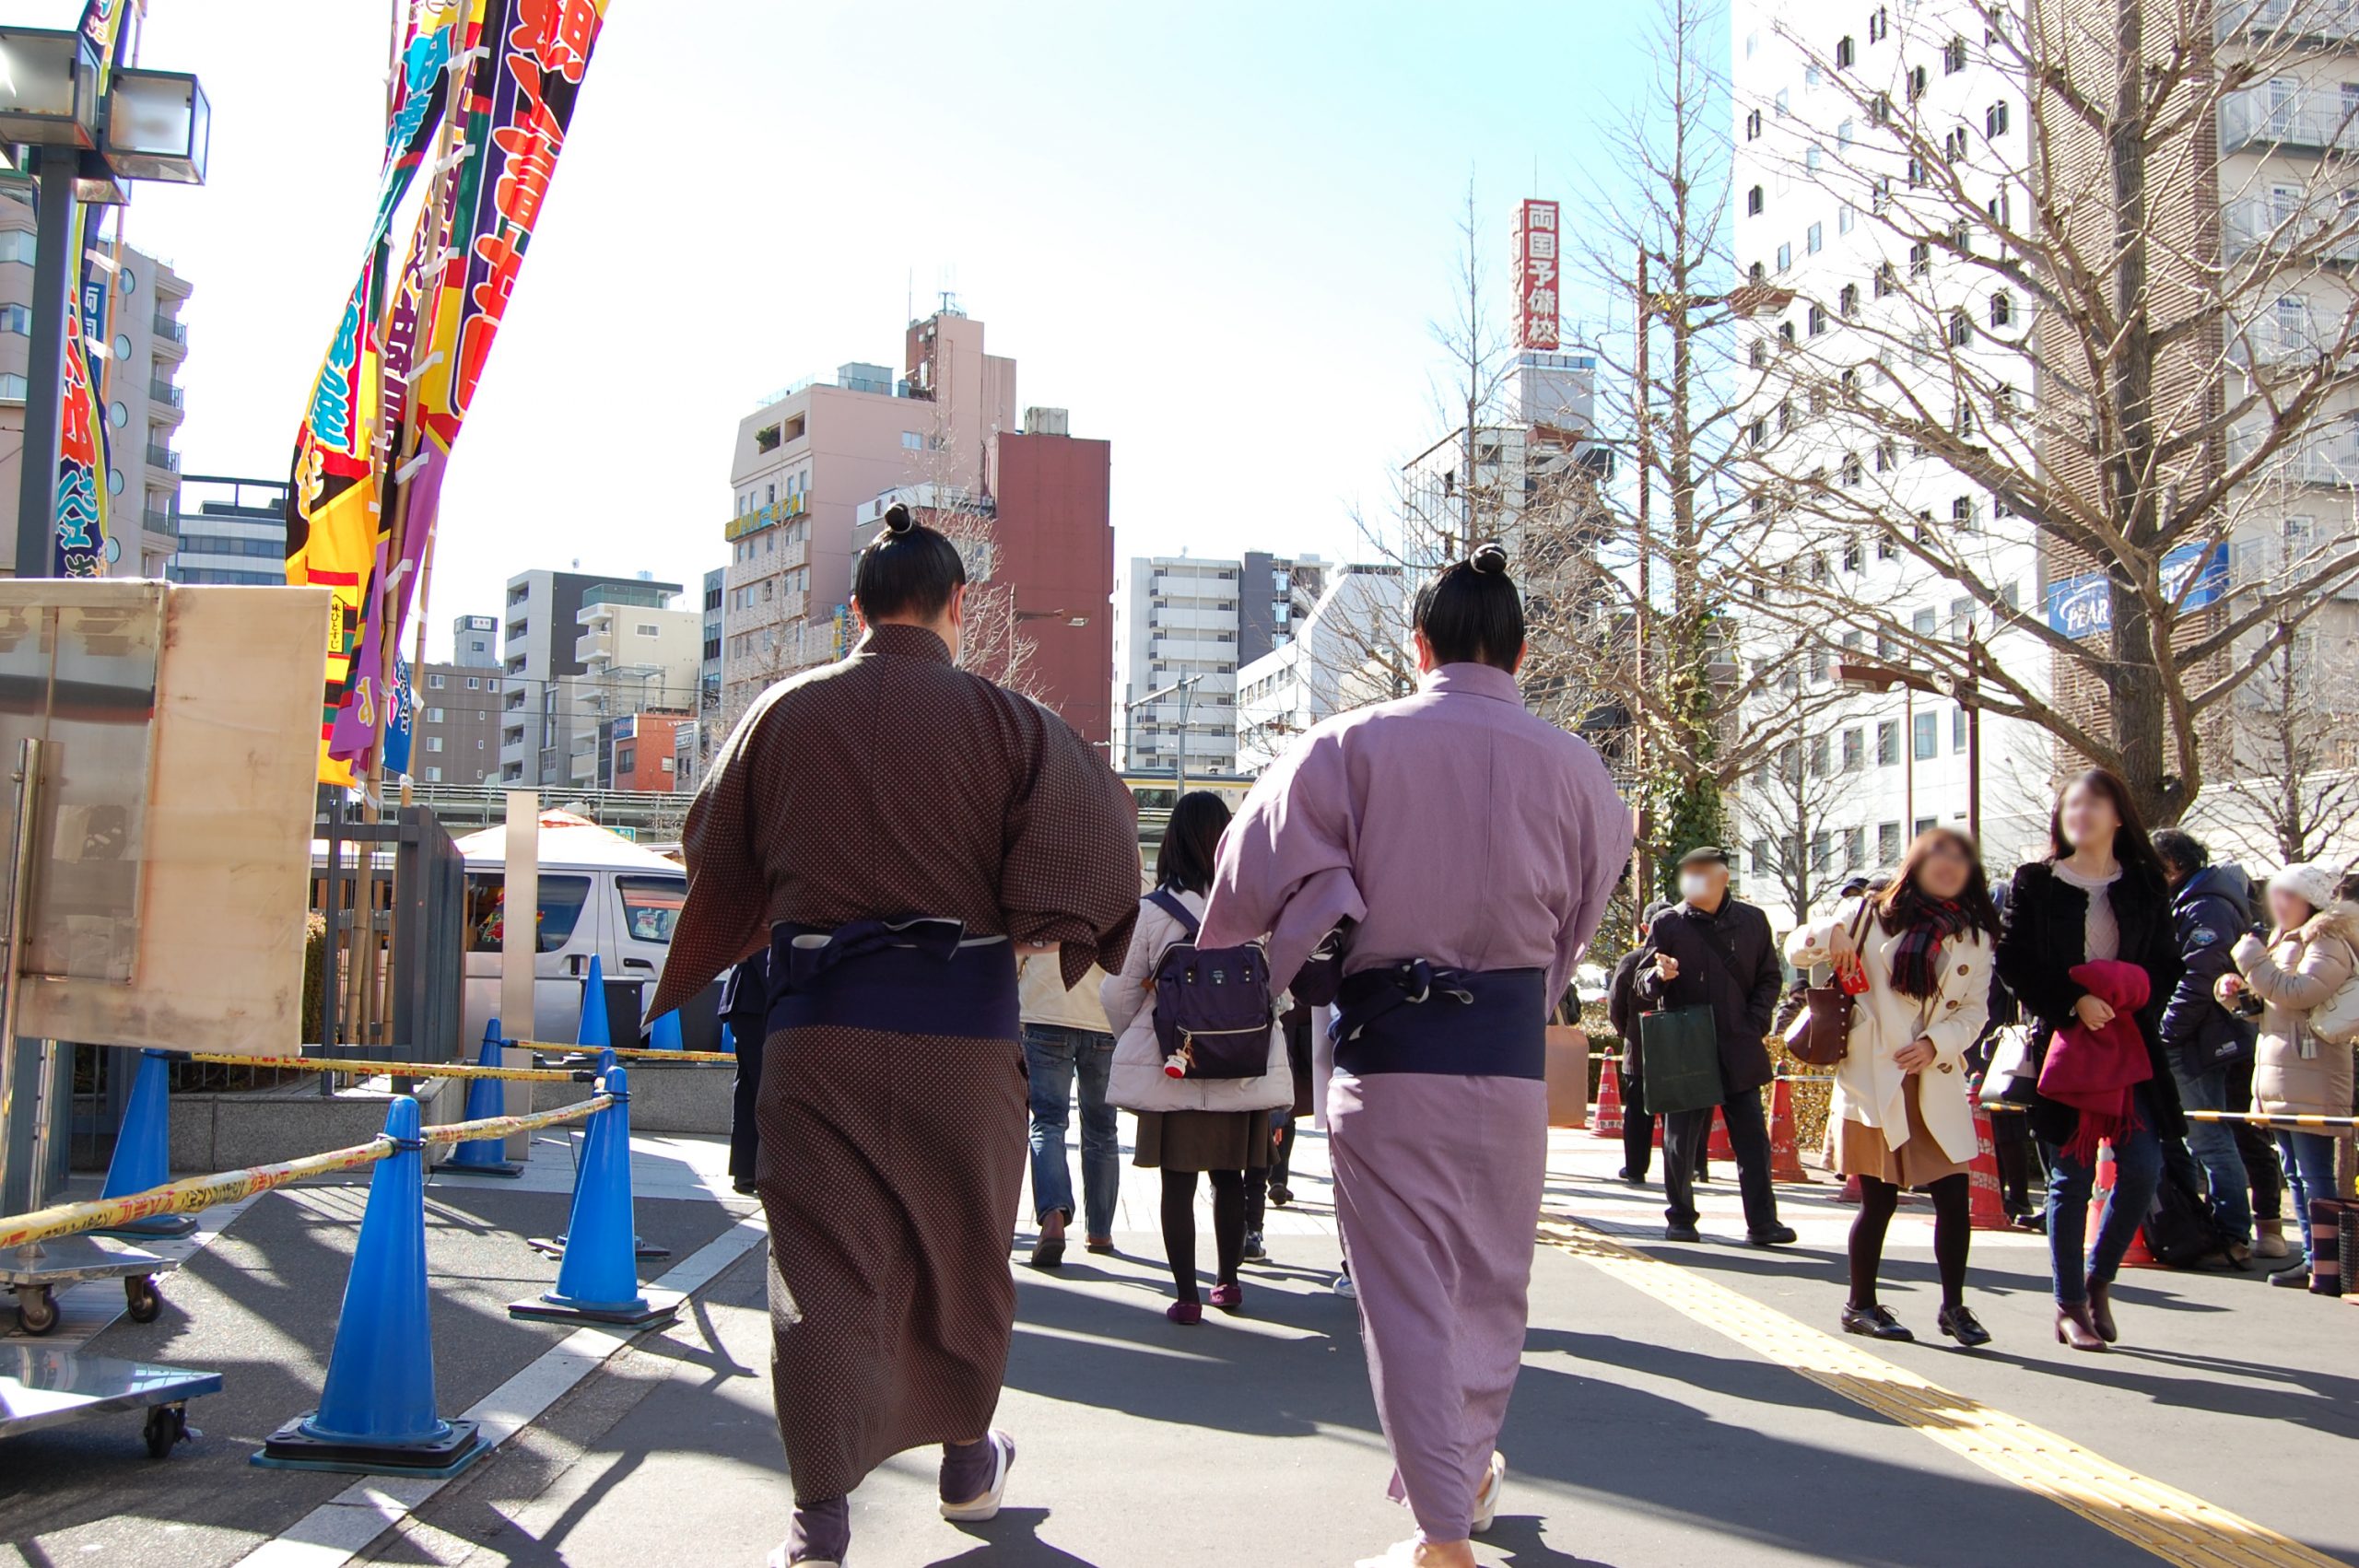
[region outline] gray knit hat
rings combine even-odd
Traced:
[[[2270,880],[2271,887],[2294,894],[2310,905],[2314,910],[2323,912],[2336,904],[2336,890],[2341,877],[2341,870],[2315,861],[2291,864],[2272,874]]]

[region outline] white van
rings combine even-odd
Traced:
[[[683,867],[570,813],[548,811],[540,818],[535,1006],[529,1038],[567,1044],[578,1038],[582,985],[591,955],[597,955],[609,986],[609,1009],[616,1045],[632,1043],[638,1021],[621,1000],[614,982],[642,982],[650,989],[663,969],[673,931],[687,893]],[[489,1019],[500,1016],[500,976],[504,905],[506,827],[497,825],[455,840],[465,864],[464,1037],[471,1047],[481,1040]],[[519,1020],[502,1019],[503,1032],[511,1038],[528,1037]]]

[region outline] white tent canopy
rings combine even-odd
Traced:
[[[575,813],[552,808],[539,815],[538,859],[542,865],[607,868],[627,872],[682,874],[681,864],[654,853]],[[505,861],[507,826],[495,825],[456,839],[456,848],[469,863],[499,864]]]

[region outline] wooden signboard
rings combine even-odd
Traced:
[[[299,1052],[308,874],[317,760],[322,639],[331,608],[326,589],[165,584],[137,580],[0,580],[0,755],[13,755],[15,736],[38,732],[46,742],[24,992],[17,1022],[21,1036],[163,1049],[292,1055]]]

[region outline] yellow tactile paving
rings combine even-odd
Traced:
[[[2170,1563],[2190,1568],[2341,1568],[2337,1562],[2293,1539],[2183,1492],[2121,1467],[2061,1436],[1925,1380],[1834,1335],[1812,1328],[1692,1270],[1650,1257],[1579,1223],[1549,1218],[1541,1225],[1543,1238],[1764,1357],[1919,1433],[2013,1484],[2040,1494]]]

